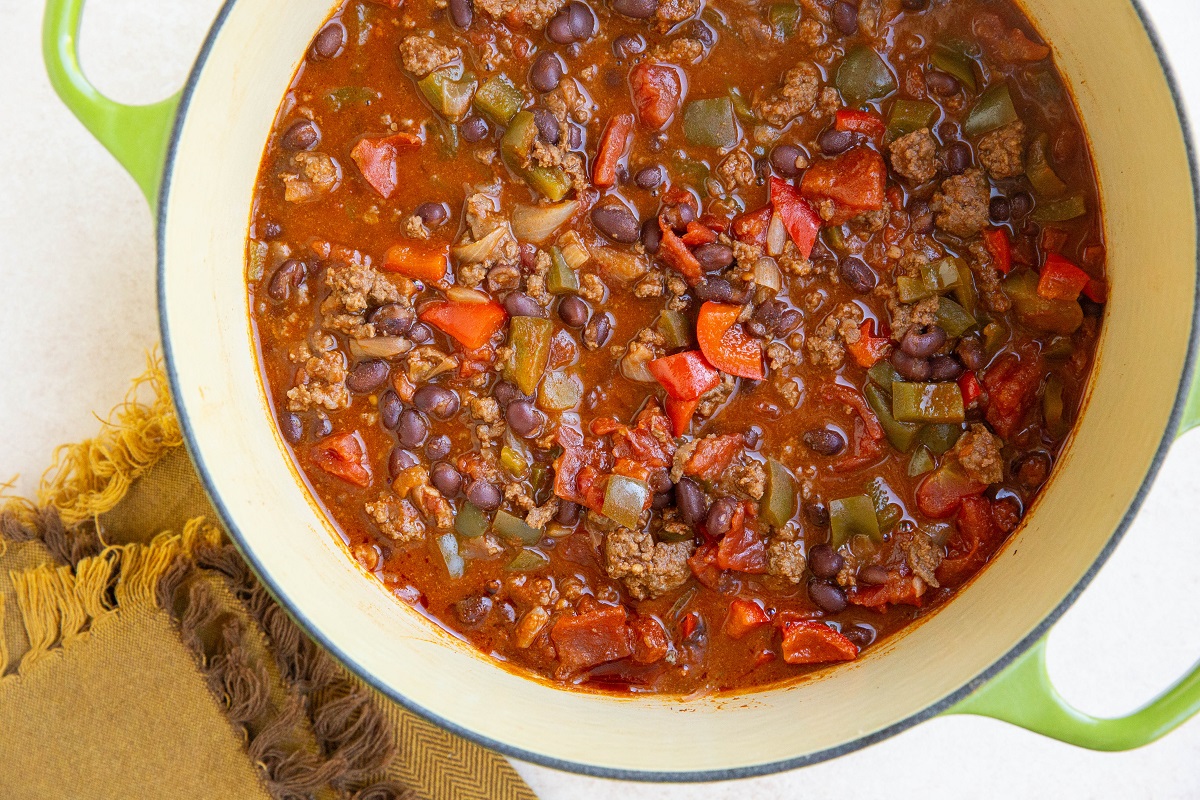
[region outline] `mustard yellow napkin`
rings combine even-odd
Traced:
[[[10,499],[0,514],[0,794],[6,800],[217,798],[222,800],[316,798],[464,800],[537,800],[504,758],[457,738],[409,713],[352,676],[305,636],[263,589],[221,531],[186,454],[161,369],[154,362],[94,440],[60,448],[35,500]]]

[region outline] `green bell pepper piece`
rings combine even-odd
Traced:
[[[970,92],[976,91],[977,86],[974,60],[949,43],[939,43],[930,58],[931,65],[937,69],[953,76]]]
[[[380,99],[382,95],[378,92],[367,87],[357,86],[344,86],[332,90],[327,94],[325,99],[334,112],[340,111],[344,105],[356,104],[369,106],[375,101]]]
[[[958,337],[977,324],[975,317],[967,312],[960,304],[942,296],[938,301],[938,307],[935,313],[936,322],[947,334],[951,338]]]
[[[517,450],[507,445],[502,447],[500,458],[500,466],[513,477],[518,478],[522,478],[527,474],[529,467],[528,461],[524,455]]]
[[[454,534],[449,532],[438,536],[437,541],[438,550],[442,556],[450,578],[456,580],[462,578],[465,570],[465,562],[459,551],[458,541]]]
[[[1062,360],[1071,356],[1075,350],[1074,342],[1068,336],[1055,336],[1042,349],[1041,353],[1043,357],[1054,360]]]
[[[536,570],[544,567],[549,564],[549,558],[537,550],[529,548],[523,548],[505,568],[509,572],[526,572]]]
[[[471,105],[477,86],[477,80],[473,73],[463,72],[460,65],[436,70],[417,82],[419,90],[436,113],[452,122],[461,121],[466,115]]]
[[[550,168],[531,164],[521,175],[532,188],[553,202],[557,202],[563,199],[571,188],[571,180],[564,170],[558,167]]]
[[[925,448],[935,455],[940,456],[952,449],[960,437],[963,431],[961,424],[936,423],[923,426],[916,440]]]
[[[554,327],[551,321],[543,318],[518,316],[510,319],[509,342],[514,349],[509,377],[525,395],[533,395],[545,371],[549,358]]]
[[[1047,379],[1044,390],[1043,399],[1043,409],[1047,430],[1054,439],[1062,439],[1067,433],[1070,427],[1067,423],[1064,396],[1064,384],[1057,374],[1051,374]]]
[[[1065,335],[1073,333],[1082,324],[1083,316],[1082,308],[1077,301],[1047,299],[1037,293],[1038,276],[1029,270],[1021,270],[1012,272],[1003,282],[1001,287],[1007,296],[1012,300],[1017,317],[1022,323],[1034,329]]]
[[[915,303],[932,295],[933,293],[921,278],[901,275],[896,278],[896,284],[899,300],[904,303]]]
[[[520,111],[513,116],[500,142],[500,154],[508,168],[522,178],[535,190],[554,202],[561,200],[571,188],[571,182],[565,171],[558,167],[548,168],[532,164],[530,160],[534,141],[537,136],[537,129],[532,112]]]
[[[624,527],[633,529],[638,527],[639,519],[649,497],[649,489],[646,483],[625,476],[613,474],[609,479],[606,489],[602,512],[606,516]]]
[[[493,524],[493,530],[501,537],[510,540],[518,540],[526,544],[536,544],[542,537],[544,531],[532,527],[518,517],[504,510],[500,510],[496,514]]]
[[[691,144],[702,147],[731,148],[739,142],[740,135],[732,100],[728,96],[690,101],[684,109],[683,127],[685,139]]]
[[[964,129],[967,135],[973,137],[987,133],[1017,120],[1018,116],[1012,100],[1007,82],[1001,81],[990,86],[984,91],[970,112],[964,124]]]
[[[829,225],[821,228],[820,235],[825,244],[836,253],[845,253],[847,250],[847,245],[842,227],[837,225]]]
[[[491,524],[484,512],[472,503],[466,501],[458,511],[455,520],[455,529],[457,533],[465,538],[478,538],[487,532]]]
[[[475,95],[474,101],[477,109],[488,119],[496,125],[506,126],[525,103],[525,97],[506,75],[502,73],[489,78],[481,85]]]
[[[1087,213],[1087,206],[1083,195],[1079,193],[1072,193],[1060,198],[1037,203],[1031,215],[1032,220],[1040,223],[1061,222],[1077,218]]]
[[[770,24],[776,35],[781,39],[788,39],[795,34],[800,18],[800,8],[793,4],[772,4],[768,10],[768,17]]]
[[[899,422],[920,423],[962,423],[965,418],[965,410],[961,390],[956,383],[897,382],[892,385],[892,414]]]
[[[758,119],[751,105],[739,88],[732,85],[729,89],[729,95],[732,102],[735,113],[738,119],[747,124],[756,124]]]
[[[888,405],[890,408],[890,395],[892,383],[902,379],[888,360],[881,360],[868,370],[868,377],[875,385],[881,389],[888,399]]]
[[[687,319],[681,312],[665,309],[658,316],[653,324],[653,329],[665,338],[665,345],[668,350],[674,350],[688,347],[691,342],[691,330]]]
[[[966,262],[960,258],[953,258],[959,273],[958,285],[953,289],[952,293],[958,302],[970,317],[975,317],[978,300],[978,296],[974,280],[974,276]]]
[[[560,249],[556,246],[550,247],[551,265],[546,278],[546,286],[548,291],[553,294],[559,294],[578,293],[580,289],[580,282],[577,274],[567,263]]]
[[[838,68],[835,79],[836,86],[850,106],[857,107],[869,100],[885,96],[896,89],[896,82],[890,70],[876,51],[865,45],[859,44],[851,48],[846,54]]]
[[[766,487],[762,502],[762,518],[769,524],[775,527],[781,527],[787,524],[796,512],[796,490],[795,481],[789,470],[775,459],[768,459],[766,466]]]
[[[851,497],[834,500],[829,503],[829,511],[831,531],[831,544],[834,549],[838,549],[855,535],[862,535],[881,543],[883,539],[874,503],[868,495],[856,495]]]
[[[1056,197],[1060,195],[1067,189],[1066,185],[1053,170],[1049,162],[1049,136],[1044,132],[1034,138],[1028,148],[1026,164],[1026,175],[1036,194],[1041,197]]]
[[[907,473],[909,477],[916,477],[926,473],[934,469],[935,463],[933,456],[927,447],[921,446],[914,452],[909,464]]]
[[[887,121],[888,136],[894,139],[921,129],[931,127],[938,115],[939,110],[937,105],[929,101],[898,99],[892,104]]]
[[[912,446],[921,428],[919,424],[898,421],[892,413],[892,401],[880,387],[872,384],[867,386],[864,391],[864,397],[876,416],[891,446],[899,452],[907,452]]]

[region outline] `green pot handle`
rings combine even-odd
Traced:
[[[153,104],[136,106],[117,103],[104,96],[88,81],[79,64],[77,38],[84,0],[47,0],[43,29],[43,55],[50,81],[60,98],[83,124],[131,175],[152,207],[156,205],[169,140],[180,96],[176,95]]]
[[[951,714],[972,714],[992,717],[1071,744],[1099,751],[1123,751],[1143,746],[1167,734],[1200,711],[1200,663],[1196,664],[1182,679],[1142,708],[1126,716],[1113,718],[1096,718],[1079,711],[1066,702],[1052,685],[1046,667],[1045,653],[1047,640],[1043,638],[1002,672],[947,712]],[[1200,425],[1200,378],[1194,377],[1179,430],[1180,435]]]

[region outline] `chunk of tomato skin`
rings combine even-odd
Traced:
[[[717,241],[718,237],[717,233],[707,226],[698,221],[693,220],[687,224],[686,232],[680,238],[683,243],[690,247],[694,247],[704,244],[713,243]]]
[[[927,588],[921,579],[912,575],[903,575],[893,569],[889,572],[887,581],[881,585],[867,587],[860,584],[855,590],[847,594],[847,600],[852,604],[873,609],[883,613],[889,605],[905,605],[919,607],[923,605],[923,596]]]
[[[664,401],[665,410],[672,423],[672,432],[675,437],[683,437],[689,429],[694,414],[700,403],[700,399],[690,400],[676,400],[668,395]]]
[[[704,271],[698,260],[667,222],[660,217],[659,224],[662,237],[658,254],[658,258],[681,275],[692,287],[701,282],[704,276]]]
[[[1037,292],[1041,297],[1052,300],[1075,301],[1092,279],[1089,275],[1073,263],[1056,253],[1048,253],[1042,268],[1037,286]]]
[[[593,185],[603,188],[614,186],[616,180],[616,170],[620,160],[626,155],[633,126],[633,116],[627,113],[619,113],[610,118],[604,129],[598,146],[593,169]]]
[[[810,200],[828,199],[848,209],[863,211],[882,209],[885,199],[887,170],[881,155],[872,149],[859,146],[834,157],[814,161],[806,171],[801,181],[800,194]]]
[[[717,565],[717,546],[713,544],[705,544],[697,548],[687,560],[690,569],[698,581],[707,588],[715,590],[719,588],[722,571]]]
[[[435,284],[445,278],[449,263],[448,254],[445,248],[437,249],[422,249],[410,243],[398,243],[387,250],[382,267],[384,271],[395,273],[430,284]]]
[[[770,201],[775,213],[779,214],[785,228],[801,254],[806,258],[810,256],[823,222],[819,215],[808,202],[792,185],[776,177],[772,177],[770,183]]]
[[[684,351],[675,354],[655,359],[647,363],[647,369],[664,388],[670,397],[677,400],[695,400],[720,385],[720,373],[708,363],[700,351]]]
[[[399,152],[418,148],[424,143],[419,135],[402,132],[389,137],[379,138],[362,138],[350,153],[364,179],[385,199],[389,199],[398,187],[397,162]]]
[[[811,621],[786,623],[783,627],[783,641],[781,650],[785,661],[790,664],[817,664],[856,660],[859,651],[857,646],[850,640],[839,632],[820,622]]]
[[[313,461],[324,471],[342,480],[364,488],[371,485],[373,476],[367,460],[366,448],[359,434],[355,431],[351,433],[332,434],[319,441],[313,448]]]
[[[775,209],[769,204],[755,211],[743,213],[732,220],[731,230],[734,238],[745,244],[750,244],[762,247],[766,247],[769,225]]]
[[[632,659],[639,664],[653,664],[665,658],[670,649],[670,640],[662,623],[654,616],[636,615],[628,622],[631,633]]]
[[[877,115],[869,112],[853,109],[841,109],[836,112],[835,119],[835,127],[837,131],[859,133],[875,140],[881,140],[886,132],[886,123]]]
[[[706,301],[701,308],[697,320],[696,332],[701,351],[712,365],[723,372],[752,380],[761,380],[765,377],[761,342],[751,337],[737,324],[742,310],[742,306]]]
[[[573,675],[592,667],[632,655],[633,650],[626,612],[623,606],[607,606],[579,615],[559,617],[549,634],[559,658],[560,674]]]
[[[1012,268],[1012,251],[1007,230],[1003,228],[991,228],[983,231],[983,236],[985,248],[992,257],[994,266],[1003,274],[1008,274]]]
[[[683,85],[677,69],[671,65],[657,63],[641,62],[630,71],[629,80],[638,120],[642,125],[658,130],[666,126],[677,112],[683,93]]]
[[[770,623],[770,618],[765,610],[757,603],[751,600],[736,598],[730,604],[722,630],[728,636],[736,640],[741,638],[752,631]]]
[[[1043,374],[1040,357],[1030,349],[1021,353],[1007,352],[998,357],[982,376],[981,383],[987,394],[985,414],[985,419],[1002,439],[1010,439],[1036,400],[1036,392]]]
[[[766,542],[753,525],[747,523],[747,506],[742,506],[735,512],[730,531],[721,538],[718,547],[716,564],[722,568],[752,574],[762,574],[766,572],[768,564]]]
[[[922,480],[916,491],[916,502],[920,512],[933,519],[945,519],[956,514],[964,499],[981,495],[987,489],[987,485],[974,480],[954,460],[947,460]]]
[[[468,350],[479,350],[504,326],[508,316],[504,308],[493,301],[482,303],[473,303],[449,301],[440,301],[429,305],[419,313],[419,319],[436,327],[456,340]]]

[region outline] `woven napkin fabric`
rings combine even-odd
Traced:
[[[9,800],[213,798],[223,800],[318,799],[537,800],[504,758],[458,738],[405,711],[346,671],[304,634],[263,589],[220,528],[188,458],[160,366],[152,359],[150,367],[95,439],[59,449],[35,499],[8,499],[0,516],[0,797]]]

